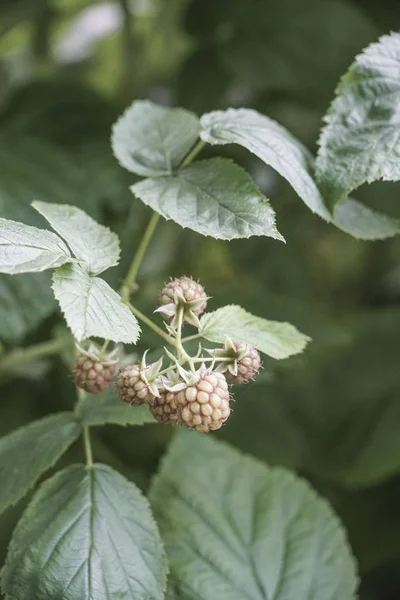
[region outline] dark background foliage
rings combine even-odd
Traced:
[[[314,151],[322,120],[339,78],[360,50],[383,33],[398,29],[400,18],[399,0],[279,0],[141,0],[93,3],[86,0],[4,0],[0,8],[0,215],[35,225],[41,221],[28,206],[33,199],[75,204],[114,229],[121,237],[124,255],[120,266],[109,273],[109,282],[118,285],[150,213],[127,190],[134,178],[118,166],[110,151],[110,126],[128,103],[139,97],[170,105],[179,104],[198,113],[230,106],[250,106],[282,123]],[[272,464],[284,465],[302,474],[331,501],[346,527],[360,567],[362,600],[388,600],[400,597],[400,513],[400,270],[398,238],[376,244],[359,242],[313,216],[284,181],[248,153],[225,147],[224,152],[248,168],[277,211],[278,227],[287,240],[286,246],[268,238],[223,243],[162,223],[142,266],[137,302],[142,311],[153,312],[157,293],[167,277],[187,273],[199,278],[211,296],[211,309],[232,301],[263,317],[290,321],[315,340],[303,355],[281,363],[266,359],[261,377],[237,392],[233,415],[219,436]],[[20,371],[1,375],[0,431],[1,435],[40,416],[71,408],[76,394],[65,362],[62,357],[28,364]],[[1,351],[31,344],[63,333],[61,318],[43,275],[0,276]],[[114,466],[145,489],[172,432],[166,425],[124,429],[109,426],[93,431],[95,457]],[[399,217],[398,184],[375,184],[358,191],[361,201]],[[0,518],[0,553],[3,560],[11,531],[25,501]],[[65,465],[81,458],[82,449],[78,443],[62,460]],[[153,334],[145,332],[137,351],[158,345]]]

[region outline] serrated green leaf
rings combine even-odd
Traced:
[[[73,465],[58,473],[42,485],[24,513],[14,533],[5,565],[2,571],[2,588],[8,600],[31,598],[73,600],[162,600],[166,581],[166,562],[159,534],[147,501],[138,488],[108,466],[97,464],[88,469],[82,465]]]
[[[237,143],[248,149],[285,178],[309,208],[325,220],[333,223],[342,230],[359,239],[368,240],[386,239],[400,232],[400,225],[398,221],[380,214],[352,199],[345,198],[337,206],[333,217],[325,206],[323,197],[314,180],[314,159],[310,152],[285,129],[277,123],[267,117],[249,109],[229,109],[225,111],[215,111],[202,116],[201,121],[202,130],[200,135],[203,140],[212,144],[220,144]]]
[[[14,343],[20,340],[33,329],[57,307],[51,289],[51,280],[48,273],[36,273],[34,274],[25,274],[14,277],[10,275],[0,275],[0,320],[1,324],[0,338],[8,342]]]
[[[18,222],[0,218],[0,272],[4,273],[13,274],[28,272],[39,272],[49,268],[59,267],[69,261],[71,257],[69,250],[62,240],[52,232],[23,224]]]
[[[325,120],[326,124],[321,134],[316,165],[318,180],[326,201],[332,206],[342,198],[364,183],[379,180],[396,181],[400,180],[400,148],[399,119],[400,85],[398,75],[400,64],[400,33],[383,36],[377,43],[371,45],[358,56],[342,80],[337,90],[337,95],[330,108]]]
[[[87,397],[81,402],[77,404],[75,411],[77,418],[83,423],[87,425],[102,425],[108,423],[125,426],[130,425],[142,425],[148,423],[156,423],[149,410],[147,405],[136,407],[126,405],[119,399],[114,389],[109,389],[103,393]]]
[[[227,337],[235,341],[243,342],[276,359],[283,359],[303,351],[310,338],[297,330],[293,325],[284,322],[272,321],[252,315],[239,306],[235,305],[229,305],[203,315],[200,320],[200,330],[201,335],[212,342],[223,343]]]
[[[357,586],[356,568],[341,524],[328,504],[303,481],[284,469],[272,469],[205,435],[192,432],[180,432],[172,443],[151,488],[150,499],[166,545],[173,578],[185,600],[264,600],[269,597],[278,600],[354,600]]]
[[[242,169],[230,161],[220,158],[200,161],[182,169],[175,176],[144,180],[131,187],[132,192],[147,205],[167,219],[171,219],[183,227],[187,227],[199,233],[221,239],[247,238],[254,235],[264,235],[285,241],[275,227],[275,214],[268,201],[258,189],[248,174]]]
[[[326,220],[331,220],[331,216],[325,205],[313,178],[313,158],[309,151],[284,128],[274,121],[256,111],[248,109],[229,109],[225,111],[216,111],[203,115],[200,121],[202,129],[200,135],[203,141],[215,145],[221,145],[235,143],[243,146],[277,171],[280,175],[286,179],[310,209]]]
[[[23,497],[26,492],[34,486],[41,474],[53,466],[60,457],[77,438],[81,430],[79,424],[75,421],[73,413],[59,413],[34,422],[0,438],[0,513]]]
[[[39,213],[43,215],[57,233],[65,239],[77,259],[84,261],[91,274],[96,275],[113,266],[118,264],[120,252],[119,240],[117,235],[104,226],[99,224],[78,207],[35,201],[32,205]]]
[[[179,108],[168,108],[157,105],[149,101],[135,101],[123,114],[113,127],[112,146],[114,154],[122,166],[134,173],[144,176],[155,176],[171,174],[179,165],[195,143],[198,137],[200,128],[199,121],[196,115],[186,110]]]
[[[122,302],[121,298],[103,279],[96,277],[91,277],[88,272],[75,263],[57,269],[53,276],[53,290],[63,312],[68,325],[76,339],[80,341],[93,336],[102,338],[116,342],[136,343],[140,330],[139,324],[126,305]]]
[[[350,198],[346,198],[339,201],[334,208],[334,222],[341,230],[361,240],[377,240],[386,239],[394,236],[400,233],[400,220],[385,215],[377,212],[357,201]]]

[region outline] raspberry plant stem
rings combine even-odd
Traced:
[[[90,468],[93,466],[93,458],[90,437],[90,433],[89,426],[87,425],[83,425],[83,436],[85,452],[86,460],[87,467]]]
[[[191,163],[198,154],[203,148],[205,146],[205,142],[203,140],[199,140],[195,146],[193,148],[188,154],[179,166],[179,168],[181,168],[190,165]]]
[[[184,343],[201,338],[202,338],[202,335],[199,333],[195,334],[193,334],[193,335],[182,338],[182,343]]]
[[[84,447],[87,467],[92,469],[93,465],[93,457],[90,436],[90,429],[88,425],[82,424],[82,431]],[[82,389],[78,388],[78,402],[84,402],[88,394]]]
[[[132,303],[126,302],[133,314],[150,328],[154,331],[171,345],[175,347],[175,340],[172,338],[159,327],[149,318],[145,315],[138,309],[131,304]]]
[[[191,359],[184,349],[181,342],[182,315],[179,330],[179,338],[174,339],[167,334],[151,320],[129,302],[132,287],[134,284],[146,251],[148,247],[159,220],[160,215],[154,211],[147,226],[134,256],[127,274],[120,288],[120,294],[124,303],[128,305],[133,314],[170,344],[176,348],[179,356],[185,357],[190,362]],[[200,139],[181,163],[180,167],[188,166],[194,159],[204,146],[205,142]]]
[[[177,352],[178,357],[178,361],[181,365],[185,362],[189,363],[191,369],[194,370],[194,366],[192,358],[186,351],[183,346],[182,341],[182,330],[184,313],[184,309],[180,306],[178,308],[178,324],[176,330],[176,335],[174,344]]]
[[[144,233],[134,256],[128,272],[122,284],[120,291],[122,298],[125,302],[129,300],[131,288],[135,282],[139,270],[146,251],[153,235],[160,217],[159,213],[153,212],[152,216]]]
[[[72,337],[68,335],[48,341],[40,343],[24,348],[16,349],[12,351],[3,358],[0,358],[0,375],[6,374],[15,367],[35,359],[53,355],[61,353],[59,352],[71,343],[72,345]]]

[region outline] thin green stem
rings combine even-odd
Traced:
[[[194,364],[192,358],[186,351],[182,343],[182,328],[183,324],[184,310],[182,306],[178,306],[178,324],[176,329],[175,346],[178,356],[178,360],[180,364],[187,362],[189,363],[191,369],[194,370]]]
[[[93,456],[90,437],[90,429],[88,425],[82,424],[82,431],[84,447],[87,467],[91,468],[93,465]],[[87,394],[83,389],[77,387],[78,397],[78,402],[80,403],[85,401]]]
[[[178,355],[178,360],[181,361],[185,353],[185,351],[182,345],[181,339],[182,339],[183,312],[183,308],[180,306],[177,307],[178,315],[178,321],[176,330],[175,345]]]
[[[90,430],[88,425],[83,425],[83,437],[86,460],[86,463],[89,468],[93,467],[93,458],[90,437]]]
[[[218,358],[210,357],[211,358],[208,357],[204,358],[195,358],[191,359],[194,363],[205,362],[224,362],[229,363],[229,359],[225,358],[227,357],[221,358],[223,357]]]
[[[175,340],[166,333],[159,327],[149,318],[145,315],[138,309],[130,303],[128,301],[127,304],[133,314],[150,328],[154,331],[171,345],[175,346]]]
[[[70,344],[72,340],[71,336],[66,336],[40,343],[24,348],[16,349],[12,351],[3,358],[0,358],[0,374],[6,373],[21,364],[24,364],[35,359],[53,355],[61,353],[59,352]]]
[[[201,338],[202,338],[202,335],[198,333],[199,334],[196,334],[182,338],[181,342],[184,343]]]
[[[182,162],[179,167],[180,168],[190,165],[191,163],[203,148],[205,146],[205,142],[203,140],[199,140],[195,146],[193,148],[188,154]]]
[[[129,298],[131,289],[135,281],[147,248],[150,242],[160,217],[160,214],[154,212],[145,231],[135,254],[128,272],[122,284],[120,292],[123,299],[126,302]]]

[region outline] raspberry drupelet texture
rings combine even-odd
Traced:
[[[148,383],[145,379],[143,371],[139,364],[130,365],[122,369],[121,370],[118,377],[117,384],[118,393],[121,400],[126,403],[135,406],[139,406],[143,404],[152,402],[156,396],[150,391]]]
[[[232,344],[237,352],[238,356],[234,371],[230,366],[225,373],[227,380],[231,383],[246,383],[254,377],[254,376],[259,370],[261,366],[261,358],[259,353],[256,349],[241,342],[233,342]]]
[[[95,357],[88,354],[81,354],[75,361],[72,370],[74,379],[77,386],[89,393],[98,393],[106,389],[110,384],[114,375],[116,366],[114,361],[103,361]]]
[[[206,294],[202,285],[191,278],[192,277],[182,276],[182,277],[174,279],[167,283],[164,287],[160,295],[159,302],[160,305],[166,305],[174,302],[177,292],[181,294],[186,302],[192,302],[204,298],[204,301],[200,305],[193,308],[193,312],[197,315],[200,315],[205,309],[207,305]]]
[[[198,381],[192,385],[188,385],[185,389],[178,392],[177,397],[180,408],[180,417],[182,424],[201,432],[207,432],[219,429],[229,416],[230,412],[229,400],[230,399],[227,382],[223,373],[215,372],[204,372]]]
[[[150,411],[154,418],[160,423],[173,424],[177,423],[181,421],[181,407],[178,400],[178,393],[165,390],[160,392],[160,397],[156,398],[150,403]]]

